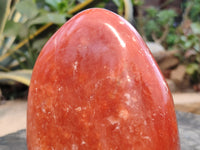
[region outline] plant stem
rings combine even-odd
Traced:
[[[38,29],[35,33],[31,35],[27,38],[22,41],[13,48],[13,49],[2,56],[0,57],[0,61],[3,61],[5,59],[20,48],[25,45],[28,41],[32,39],[36,36],[38,35],[54,23],[49,23],[45,25]]]
[[[131,24],[133,20],[133,5],[131,0],[124,0],[125,12],[124,18],[130,22]]]
[[[85,1],[75,6],[75,7],[68,11],[68,14],[72,14],[80,10],[92,2],[94,1],[92,0],[85,0]]]
[[[161,44],[166,38],[169,32],[169,26],[167,23],[164,27],[164,31],[161,37],[159,38],[158,39],[154,31],[152,34],[152,37],[155,42]]]
[[[190,3],[186,8],[183,14],[183,23],[185,19],[186,21],[188,18],[188,14],[189,16],[190,11],[192,8],[194,4],[192,3]]]

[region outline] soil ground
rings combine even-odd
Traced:
[[[10,101],[5,101],[5,103],[1,104],[0,107],[0,136],[3,136],[7,134],[15,132],[19,130],[27,128],[26,127],[26,117],[27,101],[25,100],[12,100]],[[173,96],[175,105],[175,109],[179,111],[189,112],[193,113],[200,114],[200,93],[173,93]]]

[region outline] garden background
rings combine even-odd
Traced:
[[[6,113],[12,116],[9,120],[21,120],[21,124],[16,124],[18,129],[25,125],[26,103],[29,85],[33,68],[36,60],[42,48],[49,38],[68,20],[74,15],[83,10],[90,8],[96,7],[108,9],[120,15],[130,22],[138,31],[146,42],[166,79],[175,100],[175,106],[177,110],[196,113],[200,113],[200,37],[200,0],[112,0],[26,0],[1,0],[0,3],[0,117],[1,133],[6,130],[7,124],[13,124],[4,118]],[[16,114],[19,110],[19,116]]]

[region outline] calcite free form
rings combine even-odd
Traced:
[[[137,32],[129,23],[119,16],[105,9],[89,9],[78,14],[71,19],[66,23],[51,37],[42,50],[38,58],[33,71],[28,100],[27,137],[28,150],[179,150],[179,142],[177,125],[173,102],[169,89],[157,65],[143,40]]]

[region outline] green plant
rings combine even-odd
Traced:
[[[2,52],[0,58],[0,68],[5,71],[13,70],[17,68],[22,69],[32,69],[36,59],[40,51],[44,44],[47,40],[68,18],[72,17],[73,13],[80,11],[84,7],[94,1],[92,0],[84,0],[86,1],[80,0],[79,1],[71,0],[20,0],[10,6],[12,10],[8,15],[8,18],[6,22],[5,28],[1,36],[3,39],[3,43],[0,47],[0,49]],[[102,7],[102,3],[106,4],[107,0],[100,2]],[[122,3],[123,1],[115,1],[115,3]],[[41,34],[44,30],[48,30],[48,32]],[[124,3],[131,4],[130,0],[129,2]],[[52,28],[48,29],[50,26],[54,26]],[[94,5],[100,5],[98,3]],[[119,5],[119,9],[121,9]],[[40,36],[36,35],[40,34]]]
[[[192,84],[196,84],[200,83],[200,41],[199,43],[200,35],[200,23],[196,22],[190,24],[190,28],[189,32],[186,33],[188,34],[184,34],[184,31],[180,36],[180,40],[179,38],[178,46],[181,51],[182,55],[181,60],[182,58],[182,63],[186,65],[187,66],[186,71],[189,76],[190,76]]]
[[[174,19],[176,16],[177,15],[174,10],[169,9],[167,10],[160,10],[156,8],[152,7],[151,7],[146,10],[146,15],[144,19],[144,31],[146,39],[152,40],[156,42],[161,43],[164,45],[173,45],[177,38],[175,32],[173,25],[174,21]]]
[[[14,81],[29,85],[32,69],[34,65],[38,55],[43,46],[52,34],[63,24],[76,13],[80,11],[91,3],[90,7],[104,7],[108,0],[99,1],[89,0],[16,0],[2,0],[0,3],[0,7],[2,6],[0,17],[0,40],[1,38],[0,47],[0,85],[5,83],[9,84]],[[132,5],[132,0],[119,1],[120,3],[119,10],[123,11],[122,15],[125,15],[128,20],[131,14],[127,15],[126,9],[127,11],[128,4]],[[117,0],[114,1],[117,3]],[[126,5],[122,4],[126,3]]]
[[[184,6],[182,6],[184,10],[185,16],[189,17],[191,20],[191,21],[195,22],[200,21],[200,16],[199,18],[200,14],[200,6],[199,8],[200,4],[200,0],[189,0],[182,4]]]
[[[50,4],[50,0],[41,1],[31,0],[26,0],[12,1],[0,1],[0,6],[6,9],[1,9],[0,22],[0,35],[1,39],[0,48],[0,87],[6,84],[12,84],[16,82],[16,81],[24,84],[28,86],[30,82],[33,67],[36,59],[41,49],[48,39],[66,20],[72,16],[72,14],[80,10],[87,5],[93,1],[91,0],[87,0],[82,2],[75,6],[75,2],[69,1],[64,2],[71,5],[64,6],[58,1],[54,1],[60,6],[54,10]]]
[[[51,34],[61,25],[66,21],[66,18],[71,17],[74,12],[79,10],[74,11],[73,6],[75,9],[75,3],[71,1],[63,1],[62,3],[59,1],[54,1],[59,6],[57,10],[51,10],[52,5],[50,5],[53,1],[48,0],[42,1],[39,2],[43,4],[38,4],[37,1],[29,0],[22,0],[17,3],[10,6],[12,10],[8,15],[8,19],[7,19],[5,27],[1,36],[3,40],[3,44],[0,45],[0,48],[2,52],[0,58],[0,63],[2,67],[7,67],[7,70],[10,70],[11,61],[15,61],[18,57],[18,60],[23,60],[17,65],[19,65],[25,60],[35,59],[39,51]],[[40,33],[47,29],[51,25],[55,24],[54,28],[51,29],[46,33],[44,35]],[[23,66],[29,69],[33,67],[34,62],[35,61],[31,62],[32,66],[31,65]],[[67,7],[62,6],[63,2],[71,4]],[[7,59],[13,59],[10,61],[4,61]],[[35,38],[39,33],[40,35],[40,37]],[[92,2],[91,0],[87,0],[87,2]],[[19,59],[20,55],[22,58]],[[15,59],[11,58],[15,57]],[[31,39],[36,38],[33,40]]]
[[[199,24],[200,18],[199,19],[200,13],[200,8],[198,7],[200,4],[200,0],[190,0],[192,1],[187,1],[187,2],[183,4],[184,8],[183,19],[181,24],[177,30],[178,30],[179,39],[177,45],[177,46],[179,49],[181,54],[180,58],[181,58],[182,63],[186,65],[186,72],[189,76],[192,84],[195,85],[200,84],[200,40],[199,42],[200,36],[200,22]]]
[[[150,7],[144,10],[143,9],[139,10],[140,14],[137,20],[137,26],[140,32],[145,39],[149,41],[153,41],[161,44],[167,49],[178,49],[180,53],[176,55],[180,58],[180,62],[186,66],[186,72],[189,76],[192,84],[200,84],[200,41],[199,43],[200,35],[200,9],[199,4],[200,6],[200,0],[193,0],[182,3],[183,8],[183,12],[182,16],[178,16],[174,10],[170,9],[163,9],[163,10],[154,7]],[[177,26],[173,25],[178,23],[175,22],[175,17],[181,17],[182,19],[181,23]]]
[[[119,15],[124,16],[124,18],[130,22],[134,21],[133,20],[133,5],[136,5],[140,3],[136,0],[137,1],[133,0],[113,0],[113,3],[117,6],[118,10],[117,11]]]

